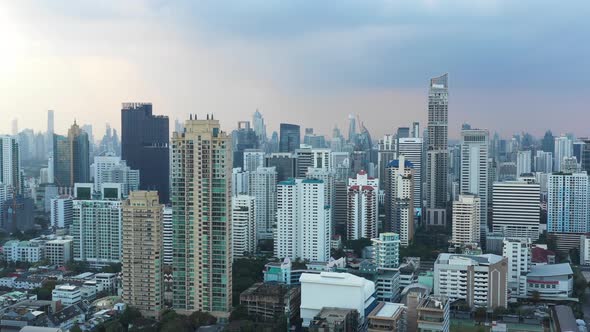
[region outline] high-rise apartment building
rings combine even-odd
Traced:
[[[163,293],[163,250],[162,242],[163,210],[164,206],[159,204],[159,198],[156,191],[135,191],[130,193],[129,197],[123,201],[122,211],[122,276],[123,302],[139,310],[143,316],[158,319],[164,304]]]
[[[256,222],[256,210],[255,197],[246,195],[239,195],[232,198],[232,213],[231,217],[232,221],[232,255],[234,259],[242,257],[249,254],[253,254],[256,250],[257,239]]]
[[[288,152],[292,153],[300,147],[300,141],[301,137],[300,130],[300,126],[294,124],[280,123],[280,131],[279,152]]]
[[[48,110],[47,113],[47,130],[45,138],[46,150],[50,155],[53,151],[53,147],[54,127],[54,111],[52,110]]]
[[[16,137],[6,136],[0,136],[0,184],[6,185],[9,191],[15,194],[21,193],[24,185],[21,172],[21,164],[19,144]]]
[[[264,167],[265,158],[265,154],[262,150],[254,149],[247,149],[243,151],[243,170],[247,172],[256,171],[260,167]]]
[[[369,178],[365,171],[360,171],[355,178],[351,178],[348,182],[347,207],[347,240],[356,240],[362,238],[372,239],[377,237],[378,231],[378,209],[379,179]]]
[[[404,155],[400,155],[399,159],[394,160],[389,163],[385,173],[386,178],[384,192],[385,190],[385,223],[384,227],[386,231],[392,231],[399,234],[401,245],[406,248],[413,239],[414,233],[414,192],[413,188],[414,182],[414,171],[412,163],[406,160]]]
[[[588,221],[589,219],[589,177],[584,171],[577,173],[556,173],[549,175],[548,181],[547,220],[547,231],[550,233],[587,233],[590,229]],[[556,152],[557,150],[557,139],[556,141]]]
[[[278,183],[277,189],[277,225],[274,244],[275,248],[275,256],[279,258],[299,258],[311,261],[328,261],[330,257],[331,229],[331,209],[325,203],[325,185],[322,180],[312,179],[292,179]]]
[[[494,309],[498,307],[502,307],[506,308],[508,299],[507,284],[508,275],[507,266],[507,258],[493,254],[477,255],[460,255],[445,253],[441,253],[435,262],[434,267],[434,294],[446,296],[453,301],[460,299],[465,300],[468,306],[473,307],[482,307],[490,309]]]
[[[277,190],[276,185],[277,172],[275,167],[259,167],[255,170],[247,173],[248,179],[248,186],[247,194],[255,198],[256,212],[254,215],[256,220],[256,231],[255,236],[257,240],[273,238],[273,232],[276,222]]]
[[[258,137],[254,131],[250,126],[250,121],[238,121],[238,128],[232,132],[231,139],[232,137],[233,155],[233,168],[241,167],[246,170],[244,163],[244,152],[247,150],[258,149],[259,145],[259,141]]]
[[[480,244],[480,222],[481,215],[480,210],[482,205],[479,196],[465,194],[467,195],[459,195],[459,199],[453,202],[452,225],[452,243],[457,244]]]
[[[50,223],[51,227],[56,228],[69,228],[72,223],[73,219],[73,197],[68,195],[64,195],[59,197],[51,199],[50,216]]]
[[[526,280],[526,273],[531,269],[531,251],[532,243],[530,238],[505,238],[503,241],[503,248],[502,255],[508,259],[508,286],[511,291],[512,296],[526,296],[527,289]]]
[[[385,174],[385,170],[390,161],[394,160],[397,156],[396,151],[396,141],[395,136],[390,134],[386,134],[378,143],[378,162],[377,177],[379,180],[379,184],[382,188],[384,186]]]
[[[158,191],[161,202],[169,202],[169,184],[170,164],[169,141],[169,120],[167,116],[156,116],[152,114],[152,103],[123,103],[121,113],[121,155],[131,169],[139,170],[141,176],[140,183],[140,189],[145,190],[154,190]]]
[[[447,197],[448,193],[447,186],[448,162],[448,73],[438,77],[432,78],[430,82],[428,101],[428,116],[426,150],[426,169],[425,173],[426,181],[426,217],[428,220],[441,219],[445,220],[445,210],[447,206]],[[434,222],[427,221],[428,224],[433,224]]]
[[[412,163],[414,171],[414,209],[418,209],[422,207],[422,189],[423,185],[422,180],[422,170],[423,148],[423,142],[422,138],[414,137],[408,138],[398,138],[398,155],[404,155],[406,160]]]
[[[112,264],[121,262],[122,236],[122,211],[121,207],[120,194],[111,199],[105,199],[103,193],[101,199],[92,199],[85,194],[92,188],[91,184],[87,187],[83,188],[84,194],[78,192],[74,194],[77,197],[87,196],[82,199],[77,199],[73,201],[73,213],[72,224],[70,228],[70,233],[74,239],[74,260],[88,262],[91,267],[100,268]]]
[[[394,233],[381,233],[378,238],[371,239],[374,250],[374,256],[373,260],[379,269],[395,269],[399,268],[399,256],[400,238],[398,234]]]
[[[172,201],[174,233],[173,307],[178,311],[186,313],[204,310],[220,317],[228,317],[232,305],[231,301],[232,287],[231,226],[231,179],[232,165],[231,138],[221,129],[219,121],[210,116],[203,120],[193,119],[185,121],[184,133],[174,133],[172,140]]]
[[[562,162],[564,158],[573,156],[573,142],[568,136],[563,135],[559,137],[555,137],[554,146],[554,171],[558,172],[561,171]]]
[[[305,175],[306,179],[315,179],[323,181],[325,189],[325,205],[332,209],[334,203],[335,195],[335,175],[333,171],[326,168],[322,168],[310,167]]]
[[[479,222],[480,238],[485,238],[488,230],[488,180],[488,162],[489,134],[488,130],[476,129],[462,130],[461,134],[462,138],[461,149],[461,169],[460,194],[466,194],[477,195],[481,206],[479,210],[480,214]]]
[[[534,240],[538,239],[539,234],[540,212],[540,184],[523,181],[507,181],[493,183],[493,192],[492,196],[493,206],[493,215],[492,220],[494,233],[500,233],[507,237],[527,237]]]
[[[275,167],[277,174],[277,182],[285,181],[291,178],[295,177],[296,165],[296,159],[292,153],[272,153],[265,157],[265,167]]]
[[[517,172],[516,173],[517,177],[521,176],[523,174],[527,174],[532,172],[532,153],[529,149],[525,151],[518,151],[517,154],[517,160],[516,164],[517,168]]]

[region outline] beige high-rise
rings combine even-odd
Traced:
[[[213,121],[212,117],[205,120],[191,119],[185,122],[184,132],[174,132],[172,140],[172,176],[171,197],[173,213],[173,281],[174,285],[173,298],[173,306],[176,311],[182,313],[190,313],[196,311],[205,311],[221,318],[228,318],[232,303],[231,203],[232,154],[231,137],[221,130],[218,119]]]
[[[140,310],[145,317],[159,318],[163,304],[162,253],[162,233],[163,205],[159,204],[159,199],[157,191],[136,191],[130,193],[129,197],[123,203],[122,238],[123,236],[122,273],[123,301],[129,305]]]

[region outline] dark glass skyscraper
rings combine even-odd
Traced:
[[[88,183],[90,179],[89,141],[88,134],[81,129],[75,122],[68,131],[68,136],[54,135],[53,144],[54,180],[58,186],[73,187],[75,183]]]
[[[244,168],[244,151],[247,149],[255,149],[259,148],[259,141],[258,137],[256,133],[250,126],[250,121],[239,121],[238,124],[238,129],[233,131],[232,135],[233,145],[233,167],[235,168],[239,167]]]
[[[300,130],[300,126],[298,125],[284,123],[280,123],[280,135],[279,152],[293,152],[300,147],[300,137],[301,139]]]
[[[121,149],[122,159],[126,160],[128,166],[133,169],[138,169],[140,172],[140,188],[143,190],[157,190],[162,203],[169,202],[169,120],[167,116],[154,116],[152,113],[152,103],[123,103],[122,107],[121,116],[122,131],[121,136]]]

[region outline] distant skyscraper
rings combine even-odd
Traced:
[[[123,201],[122,214],[122,276],[123,302],[139,310],[143,316],[158,319],[164,304],[164,300],[162,236],[163,210],[164,206],[159,204],[158,192],[150,191],[136,191],[131,193],[128,199]]]
[[[174,239],[173,232],[173,213],[171,207],[164,207],[163,211],[162,228],[162,244],[163,248],[162,250],[163,264],[172,267],[173,263],[173,247],[174,249],[173,240]]]
[[[257,149],[259,146],[259,141],[257,136],[254,130],[250,126],[250,121],[238,121],[238,128],[232,132],[233,156],[233,168],[242,167],[245,171],[244,162],[244,151],[252,149]]]
[[[398,139],[403,138],[409,138],[410,136],[410,128],[408,127],[398,127],[397,132],[397,137]]]
[[[348,184],[347,217],[347,240],[356,240],[362,238],[372,239],[377,237],[378,231],[378,206],[379,182],[377,179],[369,178],[365,171],[360,171],[355,178],[349,179]]]
[[[423,143],[422,138],[402,138],[398,140],[398,155],[404,155],[406,160],[412,163],[414,171],[413,180],[414,178],[414,209],[420,209],[422,206],[422,170],[423,148]]]
[[[247,172],[250,171],[256,171],[258,167],[264,167],[265,154],[262,150],[254,149],[247,149],[243,151],[243,170]]]
[[[242,257],[246,254],[255,254],[257,241],[256,240],[256,220],[255,197],[246,195],[239,195],[232,198],[232,211],[231,215],[232,225],[232,255],[234,259]]]
[[[573,156],[573,143],[571,139],[563,135],[559,137],[555,137],[554,156],[554,172],[560,172],[562,163],[564,158]]]
[[[121,139],[122,149],[121,153],[122,159],[126,161],[129,167],[140,171],[140,189],[145,190],[154,190],[158,191],[160,200],[165,203],[169,201],[169,179],[170,169],[169,160],[170,156],[169,151],[169,120],[167,116],[156,116],[152,114],[152,103],[123,103],[121,113],[121,124],[122,128]]]
[[[461,134],[462,138],[461,153],[461,187],[460,194],[466,194],[477,195],[481,204],[478,210],[481,214],[479,219],[480,223],[481,239],[485,238],[488,228],[488,188],[488,161],[489,135],[488,130],[474,129],[462,130]]]
[[[590,174],[590,139],[586,138],[585,138],[581,140],[585,143],[582,149],[582,153],[581,170],[585,171]]]
[[[301,137],[300,130],[300,126],[294,124],[280,123],[280,133],[279,152],[293,152],[300,147],[300,141]]]
[[[427,219],[435,219],[435,215],[440,214],[444,215],[444,211],[447,206],[447,196],[448,192],[447,187],[448,161],[448,73],[438,77],[432,78],[430,82],[428,101],[428,135],[426,143],[426,208],[431,211],[427,211]]]
[[[535,241],[538,237],[539,233],[540,213],[540,188],[539,184],[522,181],[509,181],[505,182],[496,182],[493,186],[493,233],[499,232],[508,237],[529,237]]]
[[[348,118],[349,122],[348,139],[348,143],[353,144],[354,146],[356,139],[356,120],[354,117],[354,115],[350,114]]]
[[[257,109],[256,111],[253,115],[253,128],[259,140],[259,142],[265,142],[267,138],[266,130],[266,126],[262,115]]]
[[[46,148],[48,152],[52,152],[53,150],[53,146],[54,126],[54,111],[52,110],[48,110],[47,115],[47,129],[45,143],[46,141]]]
[[[132,170],[126,163],[126,162],[119,157],[113,156],[94,156],[94,162],[91,166],[94,179],[95,190],[99,192],[103,183],[122,183],[122,196],[127,197],[131,191],[135,191],[139,190],[140,180],[140,174],[138,170]]]
[[[414,222],[413,189],[414,179],[413,181],[414,171],[413,166],[410,162],[406,160],[404,155],[400,155],[399,159],[391,161],[386,170],[385,179],[386,177],[384,192],[385,190],[385,222],[384,227],[385,231],[393,231],[399,234],[402,247],[407,247],[413,239],[414,233]]]
[[[412,128],[411,137],[414,138],[419,138],[420,136],[420,127],[419,122],[413,122],[412,124]]]
[[[173,307],[178,311],[185,313],[205,311],[220,317],[228,317],[232,304],[231,210],[231,183],[232,162],[231,137],[221,130],[219,122],[207,116],[206,120],[189,120],[185,122],[185,129],[183,133],[174,132],[172,142],[172,200],[174,235]]]
[[[21,174],[21,164],[19,144],[16,137],[6,136],[0,136],[0,184],[7,186],[8,190],[14,194],[20,194],[24,184]]]
[[[54,163],[54,180],[59,186],[68,187],[72,187],[76,183],[88,183],[90,179],[89,144],[88,134],[82,130],[75,122],[68,131],[68,137],[54,135],[53,161]]]
[[[525,151],[518,151],[517,156],[517,165],[516,163],[517,169],[517,176],[521,176],[523,174],[527,174],[532,172],[532,153],[529,149]]]
[[[247,173],[248,180],[248,195],[255,198],[256,212],[254,215],[256,222],[256,228],[255,239],[273,239],[273,232],[276,222],[276,216],[277,192],[276,194],[277,173],[275,167],[260,167],[255,170]]]
[[[571,174],[565,173],[556,173],[549,175],[548,180],[547,222],[547,231],[550,233],[587,233],[590,229],[588,220],[589,216],[589,203],[588,199],[589,189],[589,176],[584,172]],[[556,154],[558,152],[556,143]]]
[[[549,152],[554,153],[554,148],[555,144],[554,137],[551,131],[549,129],[545,134],[542,140],[542,150],[546,152]]]
[[[385,170],[390,161],[396,159],[396,153],[397,143],[394,136],[387,133],[378,143],[378,168],[377,177],[379,181],[379,185],[383,188],[385,179]]]
[[[480,244],[480,221],[481,215],[480,208],[483,205],[478,197],[474,195],[460,195],[458,200],[453,202],[452,231],[452,243],[457,244]]]
[[[277,182],[288,180],[287,179],[295,177],[296,167],[296,158],[290,153],[273,153],[265,157],[265,167],[275,167],[277,172]]]
[[[534,168],[535,172],[552,173],[553,171],[553,156],[551,152],[540,151],[536,151],[536,155],[534,159]]]

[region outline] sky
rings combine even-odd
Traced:
[[[269,132],[277,129],[280,122],[296,123],[328,136],[336,124],[346,133],[348,114],[358,114],[374,137],[393,132],[400,126],[408,126],[415,120],[426,126],[428,81],[430,77],[449,72],[449,131],[451,137],[458,137],[461,124],[466,122],[507,136],[524,130],[540,136],[548,128],[557,134],[571,131],[579,136],[589,136],[590,111],[587,101],[590,91],[590,20],[590,0],[560,2],[541,0],[411,0],[292,0],[191,1],[187,0],[2,0],[0,8],[0,133],[10,133],[12,119],[18,119],[19,129],[46,130],[46,110],[55,110],[56,132],[64,134],[75,119],[79,124],[93,124],[96,139],[103,135],[106,122],[116,129],[120,128],[120,107],[122,102],[153,102],[155,114],[169,115],[171,121],[187,119],[189,112],[201,116],[212,112],[227,131],[234,129],[240,120],[249,120],[257,108],[265,118]]]

